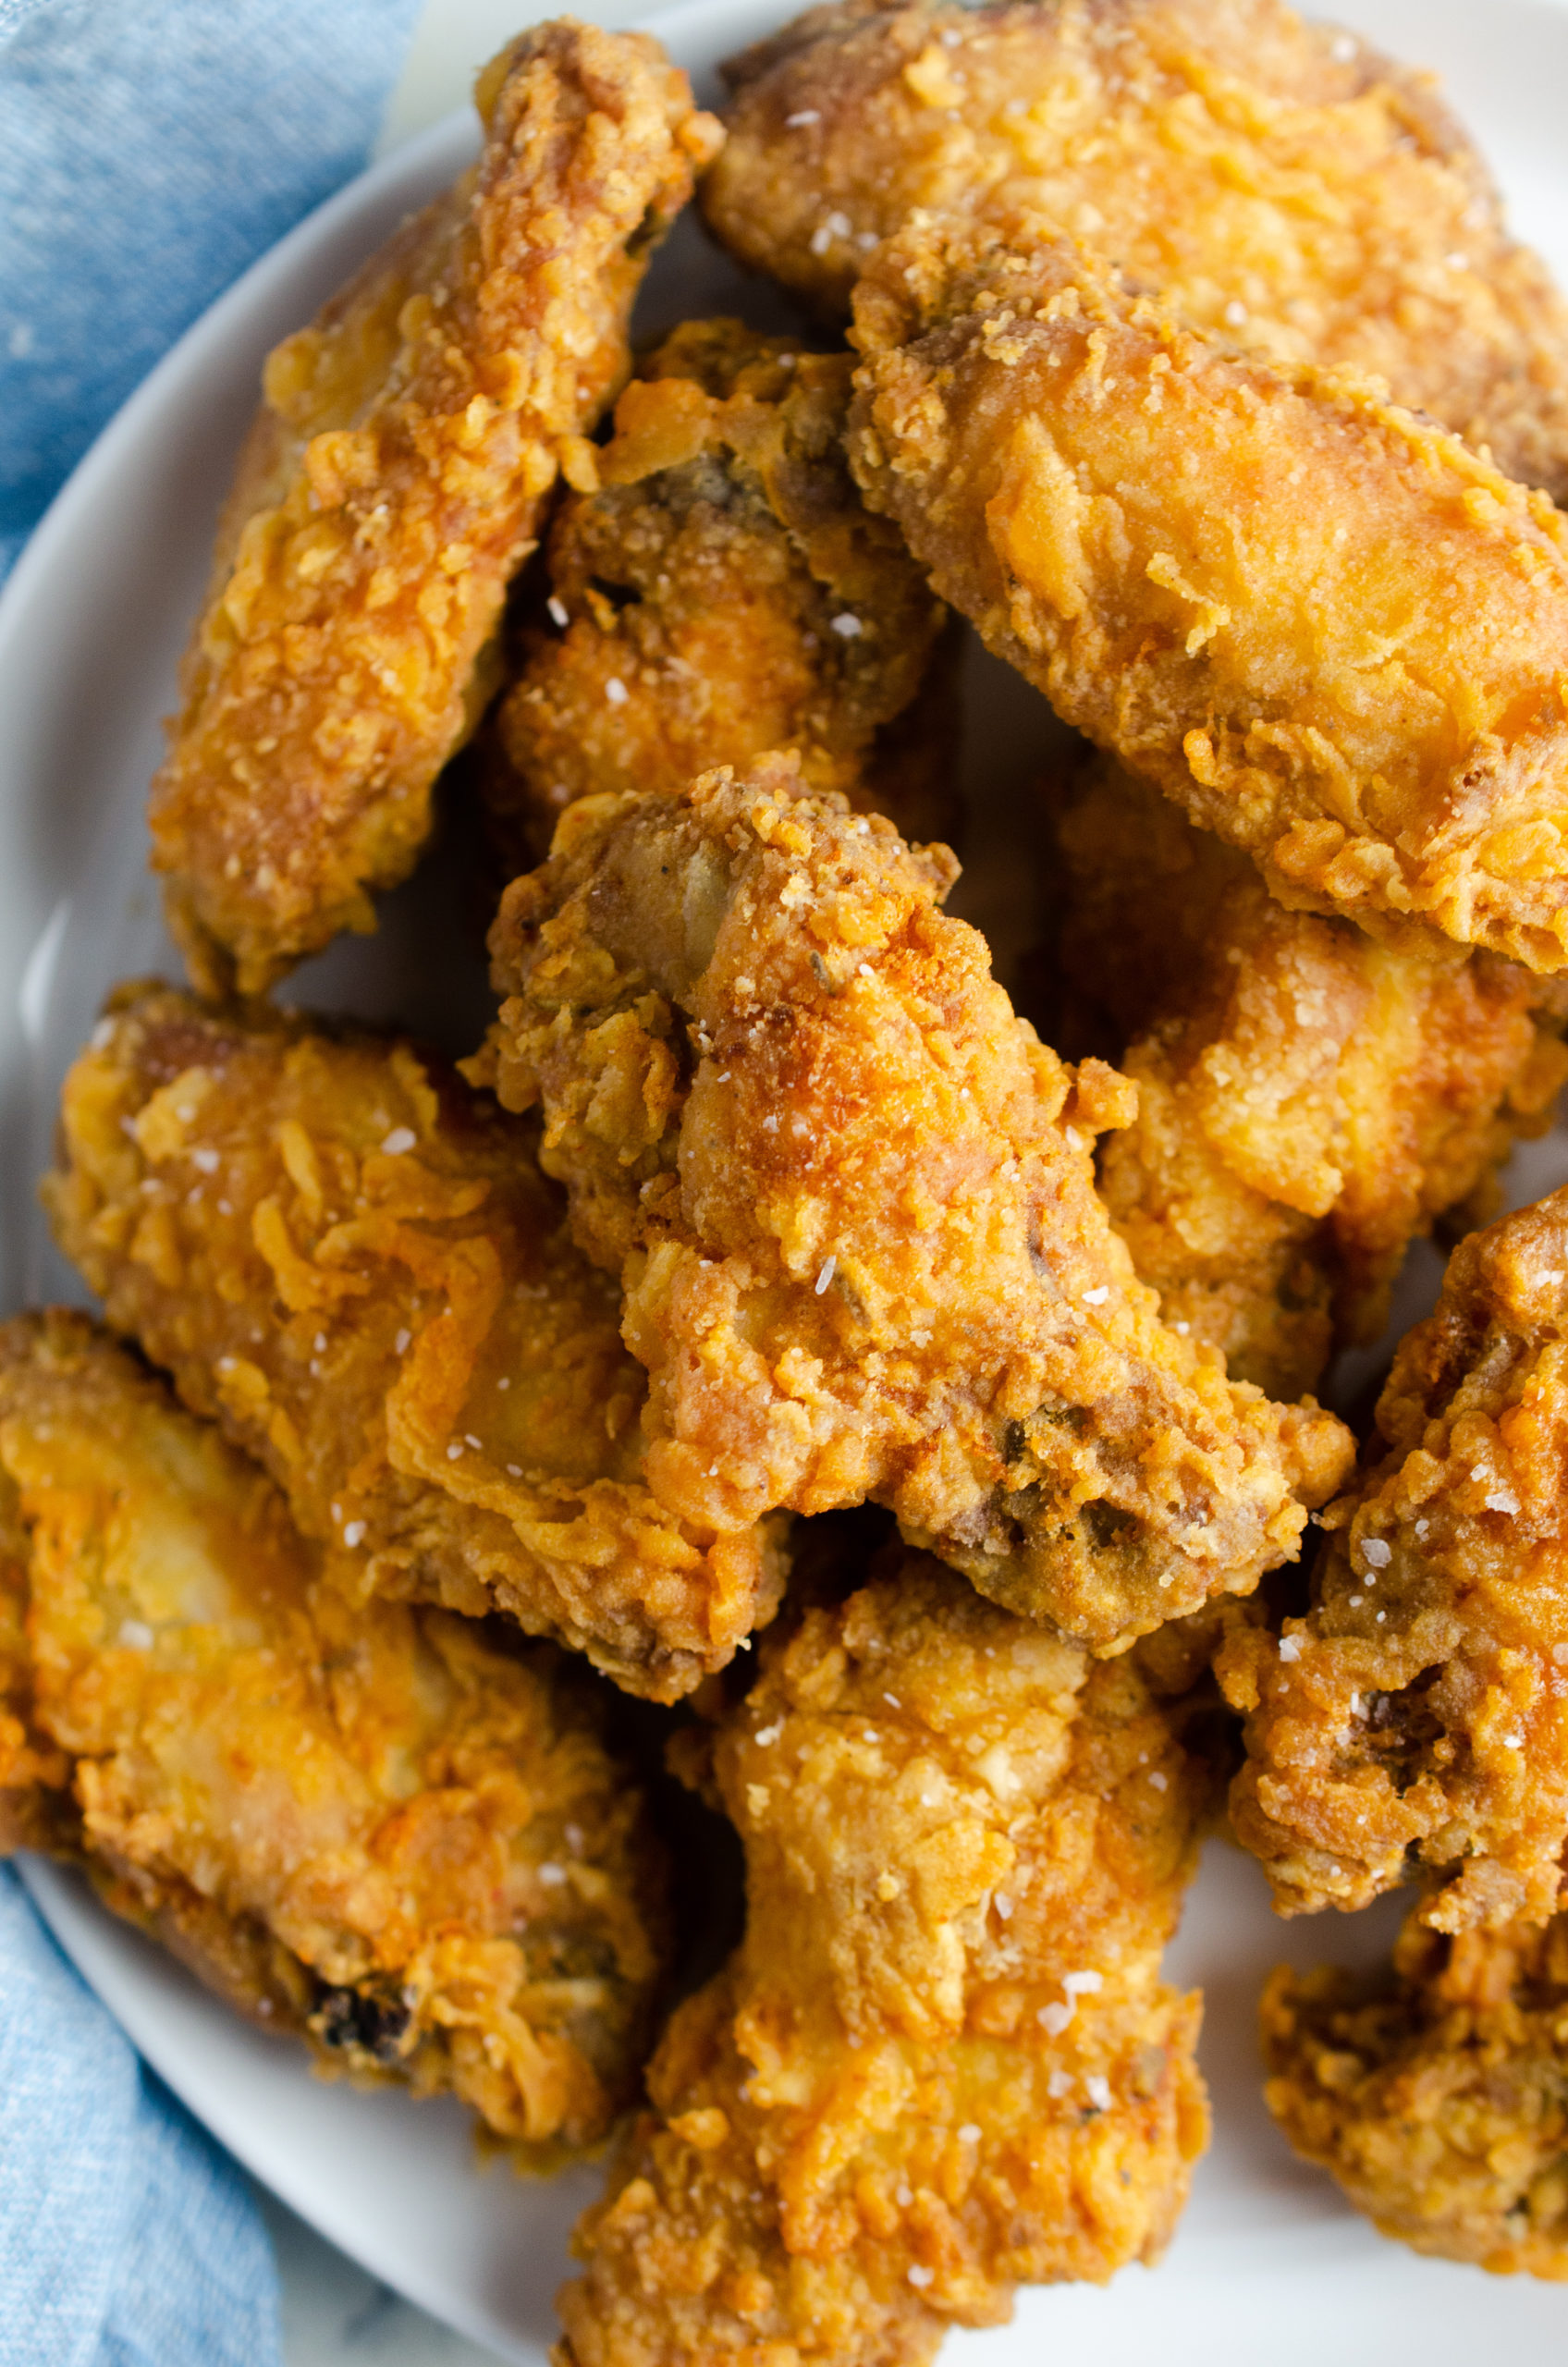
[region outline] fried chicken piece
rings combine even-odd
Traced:
[[[672,794],[715,763],[744,764],[771,748],[795,747],[811,787],[842,790],[859,808],[886,811],[915,840],[951,833],[957,713],[945,616],[894,528],[864,509],[840,445],[852,365],[849,353],[815,354],[724,319],[685,324],[649,358],[617,406],[615,438],[598,457],[599,491],[566,497],[549,533],[549,612],[531,619],[520,636],[518,678],[502,704],[483,790],[507,880],[545,857],[561,808],[585,793],[655,788]]]
[[[342,1542],[357,1595],[410,1596],[474,1615],[492,1609],[582,1650],[625,1688],[668,1701],[724,1663],[776,1602],[782,1574],[779,1524],[708,1526],[670,1510],[649,1492],[638,1422],[647,1380],[620,1342],[619,1294],[570,1244],[560,1195],[538,1173],[534,1134],[404,1041],[325,1028],[259,1007],[220,1014],[157,986],[127,989],[67,1078],[60,1169],[43,1187],[57,1235],[118,1329],[136,1337],[196,1412],[214,1417],[274,1474],[306,1535]]]
[[[1099,758],[1074,782],[1051,785],[1067,909],[1057,949],[1066,991],[1101,1006],[1099,1035],[1140,1089],[1137,1117],[1101,1147],[1100,1191],[1141,1278],[1158,1291],[1163,1318],[1223,1349],[1230,1372],[1284,1400],[1317,1388],[1333,1348],[1372,1343],[1385,1328],[1391,1289],[1408,1244],[1460,1202],[1478,1206],[1516,1138],[1545,1132],[1568,1061],[1560,1036],[1568,1003],[1563,980],[1544,981],[1488,953],[1403,951],[1376,943],[1352,922],[1281,909],[1244,856],[1184,821],[1156,790]]]
[[[480,164],[389,242],[310,326],[282,342],[265,364],[264,398],[221,524],[206,604],[183,662],[182,707],[152,799],[153,863],[166,877],[168,919],[199,986],[257,992],[342,929],[374,927],[370,896],[410,872],[429,832],[432,783],[496,686],[491,645],[508,580],[529,550],[557,468],[579,473],[582,437],[626,373],[628,316],[648,257],[720,136],[655,42],[561,19],[524,33],[483,71],[475,93],[485,138]]]
[[[1311,1614],[1285,1621],[1282,1640],[1260,1631],[1231,1634],[1218,1654],[1219,1674],[1231,1706],[1247,1713],[1246,1762],[1231,1792],[1236,1836],[1264,1862],[1280,1913],[1363,1906],[1420,1867],[1439,1877],[1421,1914],[1441,1932],[1549,1919],[1558,1904],[1568,1825],[1568,1187],[1468,1238],[1453,1254],[1437,1311],[1403,1342],[1378,1408],[1376,1443],[1359,1490],[1324,1516],[1332,1532],[1317,1574]]]
[[[793,762],[769,756],[746,774],[710,772],[682,796],[597,797],[567,809],[550,864],[509,888],[490,940],[504,1009],[473,1073],[514,1110],[544,1105],[544,1165],[570,1186],[577,1238],[626,1284],[625,1339],[651,1373],[645,1469],[655,1496],[690,1521],[740,1526],[778,1506],[813,1514],[873,1499],[997,1600],[1107,1651],[1292,1557],[1306,1514],[1346,1471],[1347,1433],[1315,1407],[1284,1410],[1226,1380],[1221,1359],[1163,1328],[1093,1189],[1093,1133],[1131,1115],[1125,1082],[1098,1061],[1070,1072],[1011,1012],[978,932],[937,909],[957,869],[945,848],[909,850],[887,821],[802,792]]]
[[[1004,2322],[1018,2283],[1108,2278],[1129,2260],[1156,2258],[1170,2238],[1207,2132],[1207,2104],[1194,2054],[1201,2001],[1161,1983],[1158,1964],[1193,1869],[1207,1778],[1131,1654],[1108,1665],[986,1602],[928,1557],[903,1554],[840,1606],[809,1609],[793,1635],[769,1637],[755,1687],[716,1736],[711,1778],[747,1849],[749,1924],[732,1963],[677,2012],[649,2069],[650,2100],[574,2242],[588,2273],[561,2295],[562,2367],[670,2367],[691,2360],[872,2367],[929,2360],[948,2324]]]
[[[15,1722],[0,1720],[0,1846],[35,1842],[43,1825],[61,1854],[84,1858],[109,1904],[164,1940],[217,1992],[268,2027],[303,2036],[323,2069],[458,2093],[496,2135],[542,2154],[597,2140],[634,2091],[665,1951],[661,1858],[635,1778],[606,1751],[594,1684],[544,1647],[505,1650],[494,1632],[441,1613],[375,1602],[353,1610],[326,1570],[332,1553],[300,1538],[273,1483],[85,1318],[55,1310],[0,1327],[0,1680],[44,1746],[16,1748]]]
[[[1427,82],[1329,26],[1306,22],[1275,0],[1060,0],[1060,5],[869,6],[818,7],[726,69],[736,93],[727,143],[702,193],[710,224],[738,256],[841,317],[872,243],[901,227],[916,209],[976,216],[1031,209],[1080,236],[1191,322],[1292,367],[1305,362],[1379,373],[1399,399],[1491,450],[1507,473],[1568,494],[1568,313],[1543,264],[1507,236],[1501,202],[1483,161]]]
[[[1495,1932],[1467,1932],[1451,1939],[1430,1932],[1413,1915],[1395,1947],[1391,1974],[1367,1981],[1331,1967],[1301,1975],[1281,1968],[1266,1990],[1261,2017],[1269,2107],[1297,2152],[1329,2170],[1381,2232],[1428,2254],[1554,2279],[1568,2278],[1568,2096],[1562,2064],[1568,2001],[1568,1917],[1560,1915],[1544,1928],[1514,1924]]]
[[[878,251],[856,294],[857,340],[865,355],[851,420],[850,458],[872,504],[895,517],[940,592],[1076,726],[1160,787],[1197,823],[1251,853],[1285,903],[1347,913],[1401,942],[1429,940],[1432,927],[1549,972],[1568,963],[1568,520],[1445,433],[1386,403],[1373,383],[1278,369],[1186,331],[1045,227],[1011,248],[985,230],[919,223]]]

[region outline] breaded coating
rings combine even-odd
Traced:
[[[351,1610],[323,1550],[300,1538],[273,1483],[83,1317],[55,1311],[0,1328],[0,1680],[45,1747],[18,1750],[14,1723],[0,1718],[0,1846],[45,1842],[87,1864],[109,1905],[160,1937],[216,1991],[263,2025],[305,2038],[322,2070],[458,2092],[494,2133],[538,2157],[598,2140],[634,2091],[665,1952],[662,1861],[634,1776],[606,1750],[594,1682],[544,1647],[506,1649],[495,1627],[384,1602]]]
[[[1228,1699],[1246,1714],[1246,1761],[1231,1791],[1235,1834],[1265,1864],[1280,1913],[1358,1907],[1421,1869],[1432,1888],[1422,1920],[1441,1932],[1549,1919],[1558,1905],[1568,1810],[1568,1187],[1470,1237],[1454,1252],[1437,1311],[1403,1342],[1378,1408],[1376,1441],[1360,1489],[1324,1516],[1332,1532],[1316,1575],[1311,1614],[1284,1622],[1284,1636],[1235,1631],[1216,1662]]]
[[[842,454],[852,358],[801,350],[800,339],[767,338],[726,319],[684,324],[644,363],[617,407],[615,437],[597,459],[600,490],[564,498],[547,544],[548,593],[520,632],[516,680],[501,705],[482,786],[506,881],[545,857],[560,810],[584,794],[647,788],[673,793],[716,763],[745,764],[771,748],[796,748],[810,786],[843,791],[859,808],[887,811],[912,840],[950,835],[955,816],[956,705],[945,615],[893,526],[864,509]]]
[[[492,1610],[575,1647],[627,1689],[668,1701],[724,1663],[775,1604],[782,1576],[779,1524],[707,1526],[655,1501],[647,1485],[639,1420],[646,1377],[620,1343],[619,1294],[570,1244],[562,1197],[538,1171],[535,1134],[408,1043],[280,1016],[263,1006],[220,1014],[156,985],[127,990],[69,1073],[63,1096],[60,1167],[43,1188],[57,1236],[120,1331],[133,1335],[196,1412],[214,1417],[273,1473],[305,1534],[343,1544],[356,1591],[436,1601],[471,1615]]]
[[[1568,2278],[1568,2090],[1562,2048],[1568,2033],[1568,1919],[1444,1937],[1411,1917],[1396,1946],[1390,1975],[1366,1980],[1329,1967],[1300,1976],[1281,1968],[1267,1987],[1261,2015],[1268,2105],[1296,2151],[1329,2170],[1381,2232],[1428,2254],[1551,2279]]]
[[[939,591],[1075,725],[1173,798],[1194,821],[1252,854],[1282,901],[1351,914],[1402,942],[1441,932],[1550,972],[1568,961],[1568,520],[1450,435],[1386,402],[1374,383],[1278,369],[1185,330],[1045,227],[1010,248],[984,230],[919,223],[878,251],[856,293],[856,337],[865,356],[851,421],[850,459],[871,502],[896,519]]]
[[[650,1371],[645,1470],[656,1496],[689,1520],[741,1526],[778,1506],[813,1514],[873,1499],[994,1598],[1107,1651],[1292,1557],[1306,1514],[1346,1472],[1348,1434],[1317,1408],[1282,1409],[1227,1380],[1219,1357],[1163,1328],[1094,1191],[1093,1133],[1131,1115],[1126,1083],[1098,1061],[1070,1072],[1011,1012],[978,932],[937,909],[956,869],[945,849],[909,850],[888,822],[801,792],[792,761],[704,775],[684,797],[596,798],[567,809],[550,863],[509,889],[490,939],[503,1011],[474,1072],[511,1108],[544,1107],[544,1165],[569,1184],[577,1238],[626,1285],[625,1339]]]
[[[1207,1778],[1130,1655],[1107,1665],[981,1600],[929,1558],[904,1556],[838,1608],[812,1608],[792,1636],[768,1638],[756,1687],[717,1735],[711,1777],[746,1846],[748,1929],[730,1966],[678,2011],[649,2068],[650,2102],[613,2165],[608,2199],[584,2217],[574,2242],[587,2274],[562,2293],[560,2367],[681,2367],[690,2361],[874,2367],[930,2360],[947,2325],[1005,2322],[1017,2284],[1109,2277],[1128,2261],[1156,2258],[1170,2236],[1207,2130],[1205,2093],[1193,2054],[1201,2003],[1161,1983],[1158,1964],[1192,1870]]]
[[[509,578],[533,546],[545,496],[626,373],[628,316],[648,257],[720,137],[655,41],[559,19],[523,34],[482,72],[475,93],[485,139],[479,165],[388,243],[316,319],[268,357],[263,398],[220,527],[209,592],[182,666],[182,708],[151,799],[153,868],[165,875],[167,916],[199,987],[257,992],[343,929],[374,927],[370,895],[407,875],[429,833],[431,785],[496,686],[491,645]]]
[[[735,92],[727,143],[702,192],[709,222],[737,255],[841,317],[870,247],[921,210],[979,215],[1034,210],[1078,236],[1191,322],[1292,366],[1305,362],[1380,374],[1403,402],[1491,449],[1504,471],[1561,496],[1568,490],[1568,313],[1541,261],[1507,236],[1500,200],[1484,164],[1428,83],[1329,25],[1306,22],[1276,0],[1057,0],[1057,5],[871,6],[816,7],[726,69]]]
[[[1101,1146],[1099,1187],[1141,1278],[1158,1291],[1163,1318],[1223,1349],[1230,1372],[1284,1400],[1317,1388],[1332,1350],[1378,1339],[1407,1245],[1462,1202],[1484,1217],[1495,1169],[1519,1136],[1544,1133],[1568,1067],[1561,1035],[1568,982],[1542,979],[1491,954],[1380,946],[1351,922],[1281,909],[1244,856],[1187,823],[1154,789],[1101,757],[1072,782],[1050,785],[1067,911],[1057,947],[1064,988],[1140,1090],[1136,1119]]]

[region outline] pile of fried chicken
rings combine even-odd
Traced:
[[[268,361],[151,803],[153,857],[190,986],[121,985],[65,1082],[49,1218],[104,1314],[25,1313],[0,1329],[0,1840],[85,1865],[106,1900],[329,2070],[457,2093],[521,2165],[615,2142],[561,2301],[561,2367],[902,2367],[1009,2313],[1019,2284],[1107,2277],[1168,2242],[1208,2128],[1193,1996],[1159,1970],[1205,1833],[1225,1820],[1290,1915],[1411,1891],[1404,1935],[1379,1976],[1277,1974],[1261,2008],[1271,2111],[1385,2233],[1445,2257],[1568,2277],[1568,1190],[1491,1223],[1512,1145],[1549,1125],[1568,1050],[1568,312],[1427,82],[1274,0],[834,0],[731,63],[722,126],[651,41],[560,19],[521,36],[479,78],[480,161]],[[275,1006],[268,990],[415,866],[434,830],[437,783],[483,815],[496,1017],[467,1057]],[[1015,834],[1047,920],[1023,1017],[950,891],[962,619],[1056,710]],[[717,239],[801,303],[797,336],[695,320],[634,355],[628,324],[648,256],[693,191]],[[744,1924],[729,1954],[694,1965],[670,1858],[672,1777],[740,1837]],[[1438,1309],[1403,1340],[1361,1443],[1317,1398],[1337,1352],[1377,1341],[1408,1247],[1452,1246]]]

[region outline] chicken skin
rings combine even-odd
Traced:
[[[508,580],[531,547],[557,469],[578,473],[584,435],[627,371],[627,318],[649,254],[720,137],[655,42],[561,19],[523,34],[484,70],[475,93],[485,137],[479,166],[389,242],[317,318],[268,358],[263,399],[220,527],[208,595],[183,664],[181,710],[151,799],[154,867],[165,877],[168,917],[199,987],[257,992],[343,929],[374,926],[370,896],[410,872],[429,832],[432,783],[496,686],[491,650]]]
[[[1564,2016],[1568,2016],[1568,1917],[1559,1915],[1544,1927],[1519,1924],[1443,1937],[1412,1916],[1401,1936],[1389,1974],[1366,1980],[1330,1967],[1305,1974],[1277,1971],[1264,1996],[1262,2022],[1268,2106],[1296,2151],[1329,2170],[1381,2232],[1428,2254],[1551,2279],[1568,2279],[1568,2091],[1563,2070]]]
[[[1405,403],[1491,451],[1507,474],[1568,494],[1568,313],[1539,259],[1509,238],[1488,170],[1427,83],[1329,25],[1306,22],[1276,0],[1060,0],[1043,5],[851,5],[816,8],[732,64],[729,138],[702,193],[709,221],[734,253],[841,318],[870,249],[919,211],[981,217],[1033,210],[1076,235],[1192,323],[1290,367],[1305,362],[1377,373]]]
[[[538,2162],[600,2138],[634,2091],[666,1951],[660,1854],[632,1773],[606,1750],[598,1688],[545,1646],[508,1648],[494,1627],[385,1602],[354,1609],[327,1576],[332,1551],[300,1539],[274,1484],[84,1318],[57,1312],[13,1318],[0,1333],[0,1846],[45,1846],[87,1864],[108,1904],[163,1940],[222,1995],[267,2027],[304,2038],[322,2070],[458,2092],[491,2131]]]
[[[1056,947],[1069,1015],[1068,1049],[1107,1048],[1140,1089],[1136,1119],[1101,1146],[1100,1191],[1141,1278],[1158,1291],[1163,1318],[1223,1349],[1230,1372],[1284,1400],[1317,1388],[1333,1350],[1377,1340],[1406,1246],[1446,1211],[1481,1201],[1516,1138],[1545,1132],[1568,1061],[1561,1038],[1566,987],[1485,953],[1401,951],[1376,942],[1351,922],[1282,909],[1243,855],[1185,822],[1155,789],[1099,758],[1073,780],[1050,786],[1066,911]]]
[[[1218,1652],[1218,1672],[1231,1706],[1246,1713],[1246,1760],[1231,1791],[1236,1836],[1264,1863],[1280,1912],[1357,1907],[1419,1870],[1430,1888],[1421,1919],[1443,1932],[1550,1919],[1558,1906],[1568,1833],[1568,1188],[1468,1239],[1453,1253],[1438,1311],[1403,1342],[1378,1408],[1377,1435],[1360,1488],[1323,1516],[1332,1533],[1317,1573],[1310,1615],[1285,1621],[1283,1637],[1237,1629]]]
[[[748,1928],[730,1965],[677,2011],[649,2069],[649,2100],[574,2242],[586,2274],[561,2295],[561,2367],[673,2367],[689,2361],[880,2367],[931,2359],[947,2326],[1004,2322],[1019,2283],[1095,2279],[1164,2249],[1207,2135],[1207,2103],[1194,2056],[1200,2002],[1160,1982],[1158,1963],[1193,1869],[1209,1773],[1141,1672],[1135,1653],[1108,1664],[983,1600],[937,1562],[905,1553],[836,1607],[819,1605],[766,1641],[755,1687],[716,1734],[709,1779],[742,1836],[747,1858]]]
[[[769,757],[746,775],[707,774],[684,795],[588,799],[566,810],[550,863],[508,889],[490,940],[503,1011],[472,1073],[513,1110],[543,1105],[543,1164],[569,1185],[578,1240],[626,1286],[625,1339],[650,1371],[645,1469],[655,1496],[687,1519],[717,1527],[876,1501],[991,1597],[1109,1652],[1294,1555],[1306,1515],[1345,1475],[1348,1434],[1315,1406],[1285,1410],[1227,1380],[1219,1357],[1163,1328],[1094,1191],[1092,1137],[1132,1112],[1126,1083],[1098,1061],[1070,1072],[1011,1012],[978,933],[937,909],[955,869],[945,849],[909,850],[887,821],[802,792],[792,761]]]
[[[135,1337],[195,1411],[216,1417],[275,1477],[305,1534],[339,1544],[356,1592],[437,1601],[470,1615],[493,1610],[582,1650],[625,1688],[668,1701],[723,1664],[775,1604],[782,1576],[778,1524],[705,1526],[669,1510],[649,1493],[638,1420],[647,1380],[620,1343],[618,1293],[570,1245],[560,1194],[538,1173],[534,1134],[404,1041],[326,1029],[258,1007],[219,1014],[157,986],[126,990],[67,1078],[59,1168],[43,1188],[57,1235],[118,1329]]]
[[[852,359],[800,350],[800,339],[765,338],[729,320],[686,323],[646,360],[617,406],[615,439],[597,457],[599,491],[565,497],[547,539],[549,600],[521,632],[516,680],[502,703],[481,778],[504,883],[545,857],[562,807],[584,794],[641,789],[678,791],[704,768],[793,747],[811,787],[842,790],[856,806],[888,812],[907,838],[949,837],[955,816],[950,783],[957,724],[945,615],[891,525],[864,509],[842,455]]]
[[[1396,942],[1429,942],[1434,930],[1551,973],[1568,962],[1568,520],[1450,435],[1386,402],[1375,384],[1278,368],[1187,331],[1043,226],[1010,246],[983,229],[923,223],[879,249],[856,292],[856,338],[864,355],[849,438],[851,462],[872,505],[895,518],[939,591],[1080,730],[1165,791],[1194,821],[1250,853],[1284,903],[1349,914]]]

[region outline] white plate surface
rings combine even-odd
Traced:
[[[111,983],[138,971],[178,972],[146,876],[142,800],[174,691],[174,666],[202,587],[214,518],[268,346],[301,321],[402,215],[452,176],[472,146],[470,124],[453,118],[405,147],[334,200],[253,268],[174,350],[100,439],[51,510],[0,598],[0,1307],[81,1294],[49,1245],[33,1201],[61,1073]],[[1203,2058],[1216,2103],[1217,2135],[1177,2240],[1158,2275],[1129,2270],[1111,2288],[1026,2293],[1011,2328],[950,2338],[953,2367],[1210,2367],[1217,2359],[1289,2367],[1385,2367],[1389,2361],[1469,2367],[1486,2343],[1531,2366],[1568,2356],[1568,2291],[1418,2259],[1381,2240],[1276,2135],[1261,2104],[1253,2024],[1260,1979],[1277,1960],[1365,1962],[1386,1946],[1398,1918],[1392,1901],[1363,1917],[1277,1924],[1255,1867],[1216,1845],[1195,1888],[1170,1969],[1208,1996]],[[105,1916],[73,1875],[32,1862],[28,1880],[59,1938],[165,2079],[264,2182],[386,2283],[511,2360],[542,2367],[570,2223],[596,2183],[591,2170],[540,2186],[479,2168],[459,2108],[320,2084],[297,2051],[249,2030],[142,1939]],[[1333,12],[1394,53],[1438,67],[1508,190],[1515,224],[1568,278],[1568,166],[1561,131],[1568,84],[1568,15],[1540,0],[1361,0]],[[298,975],[288,991],[300,1002],[399,1018],[464,1049],[484,1014],[483,973],[459,924],[458,884],[438,860],[389,902],[377,939],[341,945]],[[1006,813],[1051,728],[1040,702],[982,659],[965,770],[986,799],[960,900],[1005,946],[1018,935],[1021,864],[1007,854]],[[686,225],[657,264],[639,326],[725,307],[766,319],[767,297],[740,282]],[[774,0],[698,0],[648,20],[705,86],[714,61],[778,19]],[[1510,1179],[1516,1203],[1568,1179],[1568,1137],[1560,1133],[1520,1156]],[[1429,1305],[1438,1266],[1418,1250],[1401,1291],[1402,1323]]]

